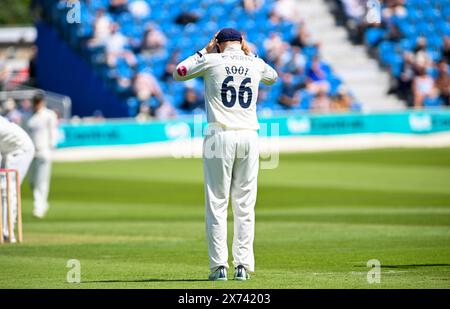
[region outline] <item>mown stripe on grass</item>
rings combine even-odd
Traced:
[[[194,206],[203,205],[204,201],[203,185],[182,182],[140,181],[135,181],[112,179],[82,179],[59,177],[54,178],[50,200],[57,201],[73,201],[90,203],[103,202],[107,199],[110,204],[181,204],[188,206]],[[328,205],[345,206],[402,206],[420,206],[424,205],[435,206],[450,205],[450,191],[446,193],[416,192],[412,189],[408,191],[390,191],[353,188],[335,188],[328,186],[304,186],[290,187],[282,185],[263,185],[259,185],[258,198],[258,207],[284,207],[288,206],[297,207],[319,205],[324,206]],[[29,190],[25,189],[25,198],[30,196]]]

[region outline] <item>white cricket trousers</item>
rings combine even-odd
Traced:
[[[29,180],[31,188],[33,193],[34,205],[34,211],[40,213],[47,211],[48,207],[48,198],[50,185],[51,171],[51,165],[52,163],[50,158],[40,157],[35,157],[32,162],[30,167],[29,176]]]
[[[2,158],[2,162],[1,166],[8,169],[18,169],[21,184],[26,175],[34,155],[34,147],[30,139],[29,143],[25,143],[23,149],[19,149],[7,154],[3,154]],[[14,189],[12,196],[11,203],[12,207],[13,227],[14,228],[17,218],[17,193]],[[3,206],[3,235],[8,238],[9,237],[7,221],[7,208]],[[6,179],[2,177],[2,181],[0,187],[3,192],[3,205],[6,205]],[[11,186],[16,189],[16,185],[14,177],[11,177]]]
[[[227,228],[227,211],[230,194],[234,218],[234,234],[232,247],[233,261],[234,266],[242,265],[250,272],[254,272],[254,254],[253,250],[255,215],[254,211],[257,193],[257,179],[259,164],[258,133],[253,130],[219,130],[205,137],[203,145],[203,152],[206,210],[206,233],[208,244],[208,250],[210,262],[210,268],[213,272],[219,265],[228,268]]]

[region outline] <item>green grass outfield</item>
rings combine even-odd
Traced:
[[[256,272],[249,282],[207,282],[208,258],[205,238],[202,173],[201,161],[197,159],[156,159],[78,163],[59,163],[54,165],[51,199],[51,211],[46,219],[38,220],[31,217],[31,197],[28,185],[24,184],[24,227],[25,243],[0,246],[0,288],[375,288],[450,288],[450,149],[382,150],[282,155],[278,169],[260,171],[255,244]],[[66,283],[66,261],[77,258],[81,263],[81,284]],[[366,280],[367,262],[370,258],[381,261],[381,283],[369,285]]]

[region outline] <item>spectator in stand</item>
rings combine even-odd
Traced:
[[[331,110],[335,112],[345,112],[350,110],[352,102],[352,99],[347,90],[344,86],[340,86],[337,93],[332,99],[331,106]]]
[[[127,48],[129,45],[129,39],[120,32],[119,24],[115,23],[111,25],[111,35],[108,39],[105,47],[106,51],[107,64],[111,67],[115,67],[119,57],[123,57],[130,66],[136,66],[136,58],[133,52]]]
[[[300,22],[301,12],[298,7],[297,2],[298,1],[292,0],[277,0],[274,5],[274,7],[273,12],[283,20],[289,21],[295,23]]]
[[[204,109],[204,103],[203,99],[199,96],[194,88],[190,87],[186,87],[185,90],[184,95],[183,102],[180,106],[180,110],[181,109],[184,111],[189,113],[194,112],[194,113],[200,109]]]
[[[348,18],[356,24],[358,24],[362,23],[366,13],[366,7],[367,1],[365,0],[341,0],[343,4],[343,8]]]
[[[414,108],[418,109],[423,107],[425,100],[433,97],[435,93],[434,88],[434,81],[427,73],[425,67],[419,67],[417,70],[417,75],[414,79],[413,84],[413,104]]]
[[[370,4],[368,0],[338,0],[338,9],[334,13],[340,23],[345,25],[349,31],[351,39],[355,41],[355,43],[361,43],[363,40],[364,29],[367,27],[366,21],[366,17],[369,11],[369,6]],[[370,0],[375,1],[377,0]]]
[[[273,27],[275,27],[281,23],[282,19],[273,9],[269,14],[269,16],[268,23]]]
[[[400,41],[404,36],[402,32],[399,28],[396,20],[405,18],[407,15],[407,11],[403,4],[403,1],[384,1],[385,5],[381,13],[381,23],[364,24],[363,30],[367,27],[380,27],[386,30],[385,34],[377,40],[372,43],[372,47],[377,47],[383,40],[387,40],[391,41],[396,42]],[[375,11],[372,10],[373,14],[377,14],[378,8],[375,7]],[[372,0],[373,2],[377,0]],[[376,7],[376,1],[375,4]]]
[[[31,100],[27,99],[23,99],[19,104],[20,108],[19,108],[22,115],[22,124],[26,121],[32,116],[33,110],[33,106]]]
[[[269,37],[264,42],[264,48],[266,53],[266,57],[268,61],[272,63],[277,64],[281,56],[284,52],[286,48],[286,45],[279,34],[275,32],[271,32]]]
[[[139,122],[145,122],[151,120],[152,116],[151,115],[151,110],[150,106],[146,103],[141,103],[139,109],[138,115],[136,116],[136,120]]]
[[[181,62],[180,55],[180,51],[178,50],[174,50],[176,51],[173,51],[166,64],[164,73],[161,79],[165,82],[172,82],[173,80],[173,72],[176,68],[177,64]]]
[[[17,108],[16,101],[12,98],[8,98],[4,103],[4,114],[5,118],[6,118],[13,123],[18,124],[16,125],[21,125],[22,121],[22,114]]]
[[[109,0],[109,11],[113,14],[119,14],[128,10],[128,0]]]
[[[311,33],[308,31],[304,22],[301,22],[299,26],[297,28],[295,37],[291,40],[290,44],[294,46],[297,46],[301,48],[307,47],[309,46],[313,46],[317,45],[317,43],[312,37]]]
[[[165,101],[163,101],[163,103],[156,109],[155,114],[156,118],[162,120],[170,119],[171,118],[175,118],[177,115],[176,111],[171,104]]]
[[[385,40],[386,39],[393,42],[398,42],[404,37],[402,33],[396,24],[393,24],[389,27],[388,32],[385,36]]]
[[[107,41],[111,35],[112,25],[113,22],[109,15],[105,13],[104,9],[100,9],[95,13],[94,27],[93,36],[89,43],[92,46],[105,45]]]
[[[415,65],[420,67],[424,67],[426,68],[431,66],[432,62],[429,55],[427,51],[427,41],[425,37],[419,37],[417,40],[415,49],[414,50],[414,59]]]
[[[279,104],[288,109],[298,106],[300,102],[300,93],[301,85],[296,84],[294,80],[294,76],[290,73],[286,73],[282,75],[282,86],[281,93],[279,97]]]
[[[365,12],[363,17],[368,24],[380,24],[382,20],[382,15],[381,17],[382,11],[381,0],[367,0],[366,5],[366,12]]]
[[[324,66],[321,62],[318,56],[315,56],[307,73],[307,88],[311,93],[316,94],[323,92],[327,93],[330,87],[329,83],[327,79],[327,74],[325,70]]]
[[[438,90],[440,99],[445,106],[450,106],[450,81],[449,68],[448,64],[444,61],[440,61],[438,65],[438,75],[436,79],[436,87]]]
[[[403,61],[400,75],[397,81],[396,89],[395,90],[399,97],[404,100],[408,102],[412,102],[411,97],[411,92],[413,80],[415,76],[415,66],[413,54],[409,52],[403,52]]]
[[[302,54],[301,49],[300,47],[294,46],[290,49],[290,52],[284,54],[281,60],[281,64],[284,69],[284,71],[297,75],[302,75],[304,74],[304,70],[306,63],[306,57]]]
[[[252,13],[260,9],[263,4],[264,6],[264,0],[242,0],[242,4],[244,8],[248,13]]]
[[[406,17],[407,13],[407,11],[404,5],[403,1],[397,0],[384,0],[385,6],[382,10],[382,17],[390,23],[392,19],[394,16],[400,18]]]
[[[157,29],[155,25],[151,24],[148,24],[143,37],[141,48],[141,53],[144,55],[153,55],[164,51],[167,40],[165,36],[161,31]]]
[[[130,87],[132,83],[132,77],[130,76],[124,76],[115,72],[111,75],[115,77],[118,86],[124,91],[127,91]],[[127,60],[119,56],[118,60],[122,60],[122,59],[126,61]]]
[[[331,101],[328,95],[327,96],[327,92],[322,89],[320,89],[313,101],[312,106],[312,111],[315,112],[322,113],[326,113],[330,112],[331,106]]]
[[[156,78],[149,72],[144,71],[136,74],[133,84],[133,89],[135,94],[140,102],[148,102],[151,98],[155,98],[159,102],[160,106],[164,100],[163,94],[159,84]]]
[[[159,105],[151,112],[159,119],[164,119],[171,118],[176,116],[176,112],[174,108],[167,102],[165,100],[163,93],[159,84],[156,78],[149,72],[143,71],[136,74],[135,79],[133,84],[133,88],[134,92],[138,99],[141,103],[152,104],[153,99],[157,101]]]
[[[150,15],[151,11],[150,7],[146,1],[142,0],[131,0],[128,4],[128,10],[135,19],[141,20],[146,18]]]
[[[177,17],[174,22],[180,25],[186,25],[190,23],[196,23],[200,18],[198,15],[192,12],[181,12]]]
[[[442,48],[442,59],[446,61],[448,65],[450,62],[450,38],[449,36],[445,36],[444,39],[444,44]]]

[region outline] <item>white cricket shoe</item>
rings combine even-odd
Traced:
[[[211,281],[227,281],[227,269],[223,266],[219,266],[215,271],[210,274],[208,279]]]
[[[43,210],[39,210],[35,209],[33,211],[33,215],[35,218],[42,219],[46,216],[47,212],[47,209]]]
[[[250,278],[250,276],[246,270],[244,266],[240,265],[237,267],[236,267],[234,275],[234,280],[242,281],[249,280]]]
[[[17,241],[14,234],[13,234],[10,240],[10,243],[16,243]]]
[[[17,241],[14,234],[13,234],[10,240],[8,236],[3,236],[4,243],[5,242],[14,243],[18,242]]]

